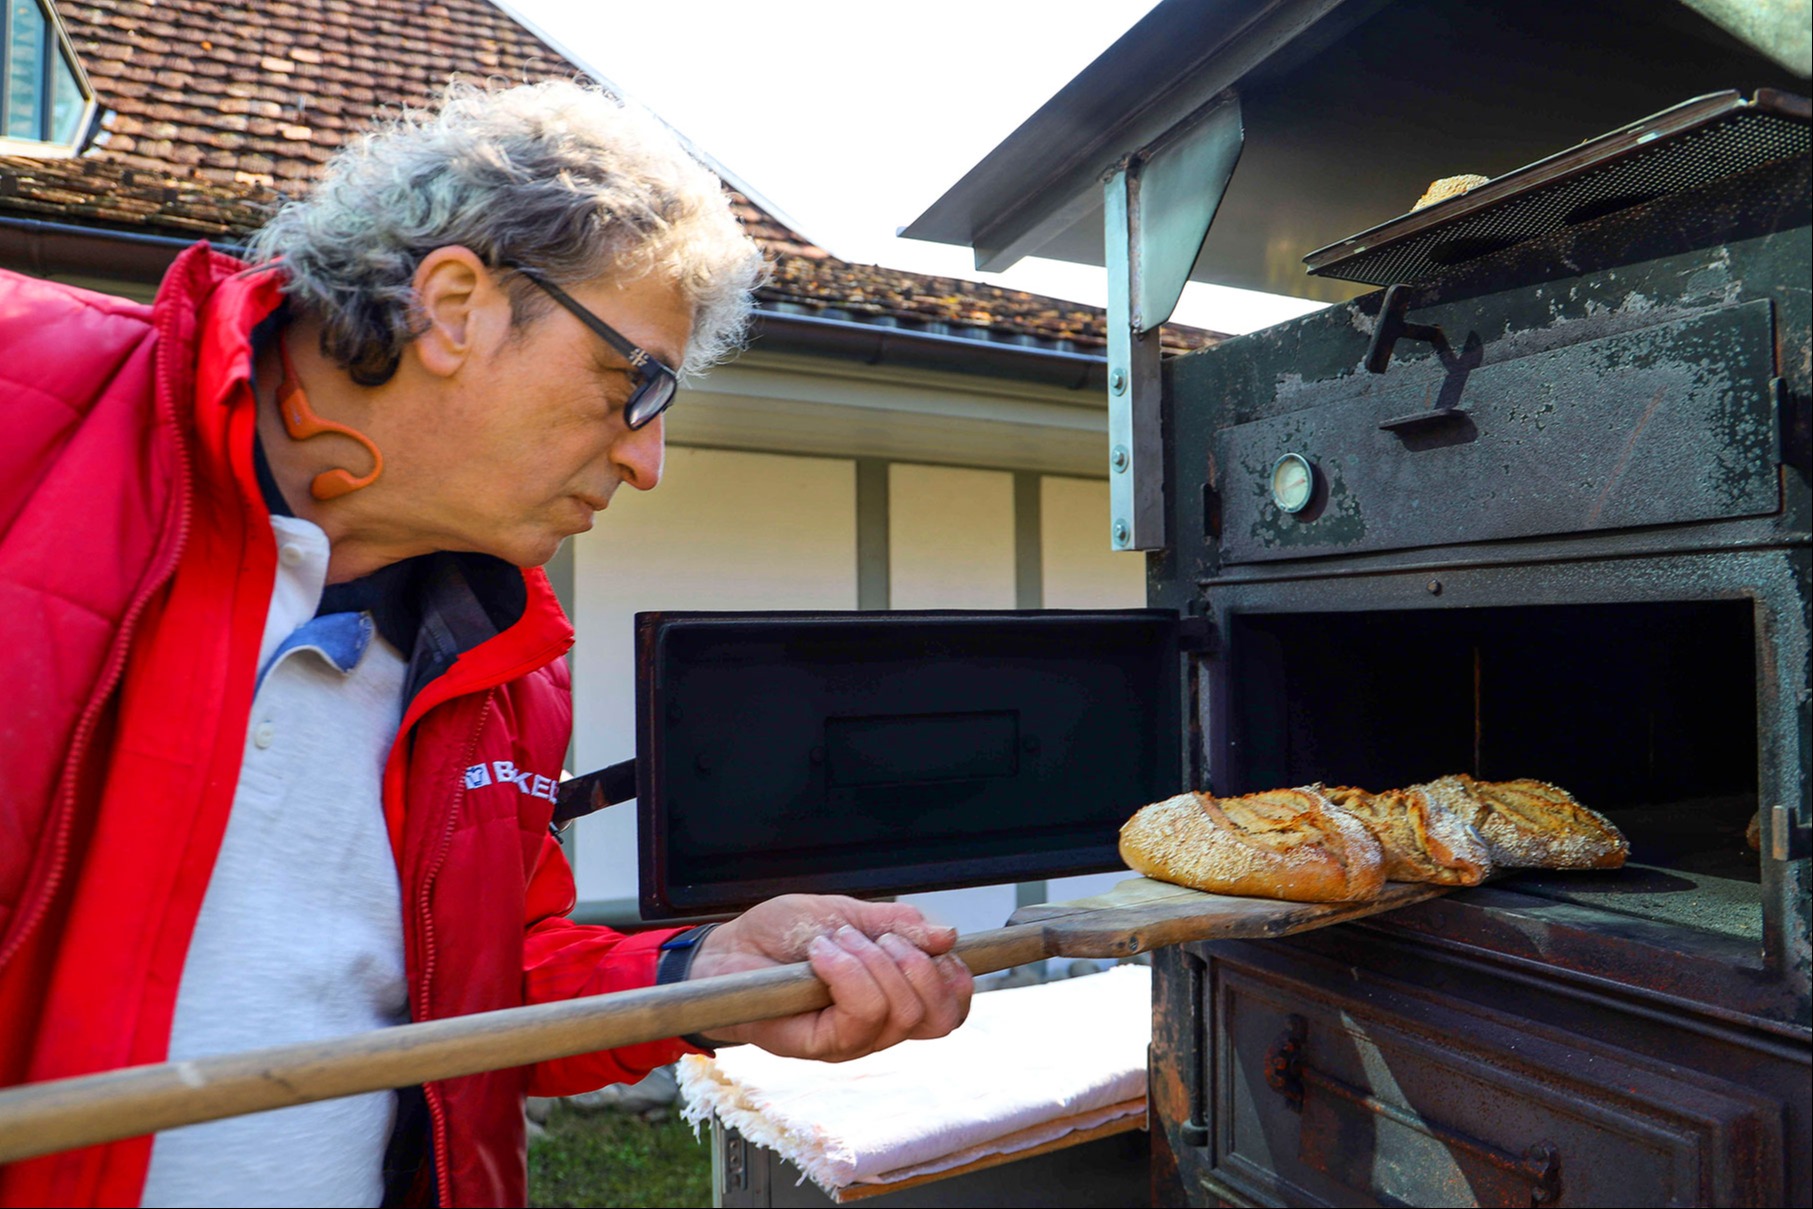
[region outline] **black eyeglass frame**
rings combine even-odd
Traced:
[[[536,270],[511,262],[505,262],[503,267],[518,273],[542,290],[627,360],[637,381],[623,409],[626,426],[632,430],[639,429],[667,410],[677,395],[678,375],[675,370],[629,340]],[[652,397],[656,400],[652,405],[648,401]]]

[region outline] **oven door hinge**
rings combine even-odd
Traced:
[[[1207,1005],[1204,997],[1207,989],[1206,963],[1202,957],[1185,949],[1179,951],[1186,978],[1189,1050],[1185,1057],[1189,1116],[1179,1127],[1180,1140],[1186,1147],[1206,1148],[1212,1139],[1208,1116]]]
[[[1179,620],[1177,630],[1179,651],[1183,654],[1198,656],[1212,656],[1217,652],[1219,645],[1218,629],[1210,618],[1202,616],[1187,616]]]

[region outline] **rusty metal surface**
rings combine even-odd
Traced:
[[[1720,193],[1700,191],[1658,200],[1615,222],[1591,247],[1566,240],[1531,248],[1525,256],[1503,255],[1423,291],[1417,320],[1441,325],[1456,350],[1478,345],[1480,367],[1694,316],[1706,310],[1760,298],[1774,299],[1782,313],[1779,334],[1783,373],[1792,393],[1805,399],[1813,374],[1806,327],[1810,184],[1806,159],[1770,170],[1752,184],[1767,200],[1754,206]],[[1232,340],[1166,364],[1176,440],[1171,446],[1175,481],[1181,485],[1215,479],[1207,459],[1210,435],[1217,429],[1347,398],[1373,379],[1363,369],[1382,299],[1382,291]],[[1401,348],[1394,369],[1440,364],[1432,352]],[[1200,516],[1181,492],[1178,532],[1201,533]]]
[[[1192,1068],[1191,1057],[1199,1051],[1200,1025],[1192,1017],[1200,1011],[1200,1000],[1192,1000],[1179,949],[1165,949],[1153,954],[1153,1024],[1148,1065],[1149,1126],[1152,1137],[1151,1204],[1157,1209],[1196,1203],[1198,1195],[1185,1173],[1196,1166],[1199,1147],[1185,1144],[1180,1135],[1182,1125],[1192,1117],[1192,1082],[1202,1079],[1201,1071]]]
[[[1224,429],[1214,444],[1221,489],[1224,563],[1641,526],[1776,512],[1778,504],[1772,303],[1758,301],[1472,370],[1462,354],[1443,372],[1391,370],[1382,389],[1369,381],[1356,397]],[[1292,515],[1270,500],[1270,468],[1292,452],[1314,465],[1319,485],[1309,507]],[[1439,431],[1388,431],[1381,422],[1438,410],[1454,420]]]
[[[1194,653],[1185,688],[1192,784],[1228,793],[1270,787],[1269,776],[1343,779],[1396,764],[1417,778],[1492,762],[1509,750],[1520,767],[1494,775],[1544,775],[1526,764],[1591,768],[1647,865],[1578,881],[1514,878],[1366,922],[1264,944],[1192,946],[1207,961],[1207,1038],[1190,1026],[1184,959],[1161,954],[1156,972],[1153,1101],[1192,1204],[1555,1203],[1804,1203],[1813,1198],[1813,860],[1807,859],[1809,765],[1813,762],[1813,262],[1807,161],[1752,174],[1728,192],[1691,190],[1480,260],[1442,279],[1408,317],[1441,328],[1440,345],[1399,343],[1384,375],[1363,364],[1376,334],[1377,294],[1230,342],[1167,367],[1172,550],[1148,561],[1149,603],[1200,616],[1216,640]],[[1343,407],[1374,422],[1416,412],[1393,397],[1402,382],[1432,387],[1428,403],[1478,407],[1464,396],[1492,374],[1547,360],[1593,387],[1577,368],[1595,350],[1771,313],[1773,332],[1739,334],[1764,346],[1778,383],[1773,447],[1738,441],[1779,511],[1691,520],[1681,484],[1655,465],[1651,485],[1665,521],[1565,532],[1540,521],[1563,495],[1578,518],[1579,487],[1517,498],[1497,529],[1447,524],[1458,483],[1418,471],[1399,484],[1373,458],[1357,476],[1372,487],[1400,486],[1373,547],[1330,545],[1234,562],[1250,473],[1219,433],[1331,430]],[[1610,433],[1546,434],[1506,450],[1502,465],[1545,470],[1617,462],[1622,446]],[[1211,1088],[1209,1138],[1186,1146],[1191,1070]],[[1754,857],[1726,852],[1735,825],[1759,809],[1766,851]],[[1729,341],[1697,341],[1695,367],[1731,357]],[[1465,392],[1443,401],[1438,388],[1468,359]],[[1299,1113],[1266,1080],[1303,1088]],[[1402,449],[1399,461],[1451,454],[1453,448]],[[1648,400],[1608,396],[1598,406],[1612,411]]]

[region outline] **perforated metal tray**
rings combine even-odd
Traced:
[[[1304,261],[1310,274],[1379,285],[1436,280],[1453,267],[1669,194],[1703,186],[1809,152],[1809,99],[1775,90],[1760,90],[1748,101],[1734,90],[1699,97],[1509,173],[1461,195],[1405,215],[1311,253]]]

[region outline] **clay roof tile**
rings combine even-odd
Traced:
[[[113,111],[106,140],[79,159],[0,158],[0,211],[48,215],[110,227],[236,242],[255,230],[279,199],[275,187],[300,193],[322,164],[377,112],[426,102],[448,78],[525,80],[570,79],[583,73],[486,0],[270,0],[248,21],[243,8],[206,0],[54,0],[73,43],[105,106]],[[732,210],[772,260],[772,279],[759,293],[764,305],[889,319],[903,326],[1062,341],[1090,350],[1106,345],[1105,317],[1099,309],[996,287],[842,261],[732,189]],[[1166,327],[1167,348],[1198,347],[1218,339],[1212,333]]]

